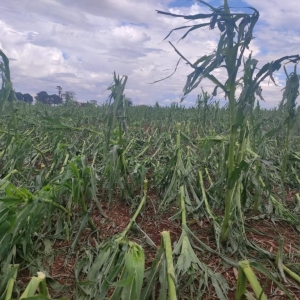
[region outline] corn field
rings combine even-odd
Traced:
[[[181,27],[173,30],[187,29],[183,39],[192,31],[205,26],[220,31],[220,40],[215,52],[191,63],[171,44],[180,57],[193,69],[183,89],[184,97],[197,88],[200,92],[194,106],[189,109],[174,103],[170,107],[152,106],[127,106],[125,99],[127,76],[114,75],[107,102],[101,106],[87,105],[81,108],[70,101],[60,106],[50,106],[39,103],[31,105],[16,100],[6,55],[1,51],[2,86],[0,98],[0,299],[142,299],[300,299],[300,110],[296,103],[299,92],[298,55],[287,56],[259,67],[256,59],[246,52],[253,37],[251,33],[259,17],[258,11],[253,8],[249,14],[231,12],[226,0],[221,8],[214,8],[204,1],[198,1],[209,8],[212,13],[189,16],[182,16],[158,11],[158,13],[191,20],[208,19],[207,23]],[[281,68],[285,71],[286,82],[279,107],[264,110],[259,103],[264,100],[259,84]],[[212,95],[199,87],[203,78],[212,81],[216,86]],[[222,66],[227,74],[226,82],[221,82],[212,72]],[[227,105],[221,105],[216,96],[218,89],[224,93]]]

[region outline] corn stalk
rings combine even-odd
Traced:
[[[284,67],[287,78],[286,81],[286,86],[283,93],[283,98],[281,104],[285,106],[288,113],[288,115],[284,122],[286,131],[285,134],[285,139],[284,152],[282,161],[281,172],[281,179],[284,184],[285,178],[288,161],[288,157],[290,152],[290,133],[295,123],[295,119],[297,114],[296,109],[296,100],[299,94],[299,83],[300,77],[297,73],[296,66],[295,64],[294,71],[288,75]]]
[[[267,298],[261,286],[258,281],[258,280],[249,263],[250,262],[246,260],[244,261],[239,262],[238,274],[238,278],[237,289],[235,299],[238,300],[242,299],[242,296],[246,294],[246,288],[247,282],[248,280],[257,298],[263,300],[267,300]]]
[[[16,142],[18,142],[19,138],[17,110],[15,106],[15,101],[16,99],[11,80],[10,75],[9,61],[7,57],[3,52],[4,51],[0,50],[0,55],[3,61],[3,62],[0,63],[0,70],[2,78],[2,85],[0,93],[0,109],[1,113],[2,113],[7,101],[11,102],[10,103],[12,116],[12,121]]]
[[[205,55],[200,58],[194,63],[192,63],[182,55],[170,41],[170,43],[176,52],[194,71],[188,75],[187,81],[183,91],[184,97],[197,87],[204,78],[208,79],[216,85],[215,92],[218,88],[222,90],[229,103],[229,139],[227,165],[227,179],[225,201],[225,208],[224,217],[220,239],[223,244],[226,244],[230,231],[230,226],[233,216],[232,212],[233,202],[241,200],[235,194],[237,182],[239,178],[235,177],[239,167],[236,163],[236,158],[239,154],[236,145],[237,134],[239,128],[244,126],[244,120],[254,95],[258,91],[260,91],[260,83],[269,76],[274,81],[272,74],[280,69],[282,62],[286,61],[296,63],[300,60],[300,55],[285,56],[271,63],[266,63],[254,77],[254,73],[256,69],[257,61],[249,57],[247,71],[240,80],[237,77],[245,52],[249,47],[250,43],[253,38],[253,30],[259,17],[259,13],[255,8],[249,7],[253,12],[252,14],[231,12],[227,0],[224,0],[223,6],[216,8],[204,1],[198,0],[198,2],[207,6],[211,11],[210,13],[184,16],[161,11],[157,11],[158,13],[175,17],[179,17],[188,20],[201,20],[210,19],[209,22],[201,22],[201,24],[185,26],[172,30],[166,38],[175,30],[189,28],[181,39],[183,39],[191,32],[197,29],[207,27],[211,29],[218,28],[221,34],[217,49],[210,55]],[[224,65],[227,72],[227,80],[223,83],[214,76],[212,72]],[[236,97],[238,87],[242,78],[246,85],[242,85],[241,95],[237,101]]]

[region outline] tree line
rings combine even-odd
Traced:
[[[63,89],[59,86],[55,87],[58,91],[58,93],[56,94],[49,94],[45,91],[41,91],[37,93],[37,94],[34,98],[29,94],[27,93],[15,92],[16,98],[20,101],[22,101],[31,104],[34,100],[34,99],[38,102],[43,103],[49,105],[56,105],[61,104],[65,102],[75,101],[75,93],[71,91],[67,91],[63,92]]]
[[[52,94],[50,95],[45,91],[38,92],[36,96],[34,97],[27,93],[15,92],[15,95],[18,100],[21,101],[31,104],[34,100],[34,99],[38,102],[49,105],[58,105],[64,103],[76,102],[76,96],[75,92],[71,91],[66,91],[64,92],[62,88],[59,86],[56,87],[57,91],[57,94]],[[126,97],[125,98],[125,102],[128,106],[132,106],[133,104],[132,100],[130,98]],[[93,100],[89,102],[91,103],[97,100]]]

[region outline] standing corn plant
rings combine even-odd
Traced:
[[[287,111],[288,115],[284,122],[286,127],[285,138],[285,146],[281,170],[281,177],[283,184],[285,181],[285,175],[288,161],[290,140],[290,132],[295,123],[297,114],[296,109],[296,100],[299,94],[299,81],[300,77],[296,71],[296,64],[294,70],[294,71],[288,75],[284,67],[287,78],[286,81],[286,86],[283,93],[283,97],[281,105],[285,106]]]
[[[114,72],[114,81],[108,89],[111,93],[108,98],[107,103],[107,109],[106,116],[107,126],[105,134],[106,146],[104,149],[104,157],[107,157],[107,165],[105,169],[105,174],[107,175],[108,181],[107,186],[109,190],[109,199],[111,201],[114,188],[116,183],[121,186],[121,190],[127,193],[129,189],[128,182],[127,183],[129,175],[125,158],[126,147],[129,137],[127,123],[127,111],[128,101],[123,93],[127,82],[127,76],[119,77]],[[111,141],[112,133],[117,131],[117,141]],[[116,119],[118,123],[118,130],[113,130]],[[125,133],[125,139],[123,138]]]
[[[124,131],[126,135],[126,139],[128,139],[128,134],[126,110],[127,105],[126,104],[126,98],[123,93],[125,88],[128,76],[124,76],[121,78],[114,73],[114,83],[107,89],[112,92],[108,98],[107,117],[107,122],[106,143],[106,151],[109,151],[109,147],[111,132],[114,123],[116,119],[118,119],[119,127],[119,143],[122,144],[122,131]]]
[[[202,118],[202,129],[205,134],[207,126],[207,114],[209,110],[209,102],[212,98],[208,93],[208,92],[203,90],[203,87],[202,89],[202,94],[199,94],[197,97],[197,105],[199,112],[199,119]],[[200,115],[200,111],[204,112],[202,113],[204,114]],[[199,122],[200,124],[200,119]]]
[[[179,27],[172,30],[166,38],[175,30],[189,28],[187,32],[180,38],[183,39],[191,32],[197,29],[207,27],[210,29],[218,28],[221,35],[216,49],[212,54],[203,56],[194,63],[192,63],[179,52],[171,42],[169,43],[179,55],[194,71],[187,76],[187,80],[183,90],[183,97],[184,97],[199,86],[200,82],[206,78],[216,85],[213,94],[216,94],[217,89],[221,89],[225,96],[229,102],[229,140],[227,162],[227,172],[225,204],[225,210],[221,233],[221,240],[223,244],[227,242],[233,217],[232,208],[236,206],[233,202],[240,202],[240,188],[236,188],[240,180],[241,172],[241,167],[238,163],[239,152],[236,146],[237,136],[245,124],[246,116],[251,106],[251,102],[255,93],[260,94],[260,83],[269,76],[274,83],[273,73],[279,70],[283,62],[290,62],[297,63],[300,59],[299,55],[286,56],[265,65],[254,75],[258,61],[249,56],[247,70],[242,78],[238,78],[239,71],[246,51],[249,47],[250,43],[253,38],[253,30],[259,18],[259,12],[254,8],[250,7],[251,13],[239,13],[231,12],[227,0],[224,0],[223,6],[216,8],[206,2],[201,0],[196,1],[207,6],[212,11],[209,13],[203,13],[187,16],[158,11],[158,13],[193,21],[202,20],[209,20],[199,24]],[[215,70],[222,67],[226,69],[227,75],[227,79],[223,83],[211,73]],[[237,92],[241,93],[237,100]],[[238,195],[235,194],[237,190]]]
[[[15,138],[18,142],[19,137],[18,126],[18,122],[14,102],[16,99],[15,94],[13,90],[12,83],[10,78],[10,74],[9,61],[6,55],[0,50],[0,55],[3,61],[3,62],[0,63],[0,69],[2,80],[2,85],[0,93],[0,112],[2,112],[7,101],[10,101],[11,105],[12,115],[12,123],[14,131]]]

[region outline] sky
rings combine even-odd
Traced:
[[[52,94],[57,92],[56,87],[61,86],[65,91],[69,90],[75,92],[78,101],[96,100],[100,103],[106,100],[109,94],[107,87],[112,83],[114,71],[121,76],[127,75],[128,79],[125,91],[126,96],[132,99],[135,105],[153,105],[157,102],[162,105],[169,105],[173,102],[179,101],[187,76],[193,70],[183,63],[179,64],[177,71],[171,78],[154,84],[150,84],[169,75],[173,72],[179,58],[168,42],[169,40],[192,62],[203,55],[212,53],[215,49],[220,35],[218,30],[202,29],[195,31],[185,39],[178,42],[184,31],[176,31],[167,40],[163,39],[173,28],[188,25],[183,19],[156,14],[156,9],[181,14],[195,14],[208,11],[207,7],[194,0],[41,0],[37,1],[27,0],[0,0],[1,18],[0,47],[10,59],[11,74],[14,90],[35,96],[40,90]],[[260,18],[254,31],[255,38],[250,45],[253,55],[259,62],[259,66],[286,55],[300,54],[300,25],[299,18],[300,0],[267,0],[228,0],[230,6],[235,10],[251,6],[259,10]],[[262,84],[264,100],[263,107],[275,107],[281,99],[285,80],[284,72],[275,73],[276,86],[268,80]],[[214,85],[208,81],[203,81],[201,86],[190,95],[182,104],[188,106],[194,105],[201,88],[211,93]],[[209,0],[210,5],[218,6],[222,4],[220,0]],[[224,73],[218,69],[215,74],[222,80]],[[221,99],[223,95],[217,95]]]

